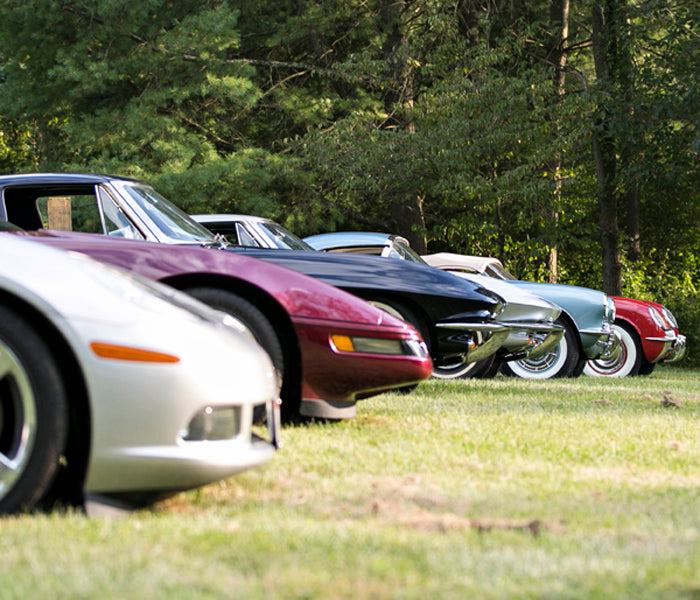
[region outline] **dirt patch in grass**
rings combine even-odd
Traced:
[[[350,485],[368,490],[368,495],[363,501],[352,506],[344,505],[342,513],[360,518],[370,516],[379,520],[383,525],[407,527],[423,531],[453,531],[476,530],[483,532],[498,530],[518,530],[536,536],[545,531],[563,531],[562,523],[550,523],[538,518],[515,519],[493,518],[472,518],[465,514],[459,514],[454,511],[454,503],[446,499],[437,485],[427,482],[425,478],[415,475],[398,478],[367,476],[353,477]],[[468,508],[465,504],[463,512],[468,513]]]

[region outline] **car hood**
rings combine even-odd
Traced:
[[[166,283],[182,277],[197,275],[232,278],[243,284],[253,284],[267,292],[281,304],[292,318],[311,318],[406,328],[405,323],[346,292],[295,271],[239,254],[208,249],[111,238],[102,235],[48,230],[41,230],[36,232],[6,233],[2,235],[21,236],[62,249],[83,253],[93,258],[137,273],[148,278]]]
[[[561,312],[561,308],[557,305],[520,287],[505,281],[486,276],[462,272],[451,272],[455,276],[472,281],[496,293],[506,301],[506,305],[498,320],[505,321],[526,321],[543,322],[556,320]]]
[[[513,280],[508,282],[543,298],[561,307],[574,321],[579,329],[587,326],[593,322],[600,323],[605,310],[607,296],[604,292],[583,287],[564,284],[559,284]]]
[[[265,260],[314,277],[334,286],[353,292],[382,292],[393,291],[408,295],[448,299],[464,302],[465,312],[486,311],[490,313],[499,312],[504,304],[503,298],[476,282],[465,280],[426,265],[365,255],[302,251],[243,248],[231,246],[228,251]]]

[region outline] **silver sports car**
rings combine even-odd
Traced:
[[[274,455],[278,434],[278,381],[270,360],[239,322],[167,287],[137,278],[79,255],[63,252],[4,233],[0,234],[0,474],[0,512],[14,512],[57,502],[80,505],[88,498],[139,504],[185,489],[206,484],[268,461]],[[253,432],[253,414],[255,409],[268,410],[267,431]]]

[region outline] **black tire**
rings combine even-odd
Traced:
[[[273,326],[264,313],[249,301],[227,290],[207,287],[199,287],[182,290],[215,309],[228,313],[241,321],[250,331],[257,342],[268,354],[278,374],[280,381],[281,397],[283,401],[282,412],[286,419],[298,415],[299,401],[285,386],[285,372],[286,368],[282,344]],[[264,409],[257,409],[255,418],[258,423],[264,419]]]
[[[421,335],[426,343],[429,344],[427,330],[421,319],[410,309],[402,303],[393,299],[379,298],[366,298],[366,300],[376,307],[377,307],[408,323],[416,329]]]
[[[593,359],[588,362],[584,371],[585,375],[598,376],[617,377],[636,376],[639,372],[644,356],[640,338],[636,330],[630,325],[623,321],[618,321],[613,326],[620,337],[621,346],[618,355],[612,360]]]
[[[455,379],[478,378],[486,378],[491,371],[495,360],[495,354],[492,354],[488,357],[479,361],[468,363],[463,360],[456,360],[452,364],[440,366],[434,366],[433,373],[433,378],[446,380]]]
[[[584,354],[584,356],[582,359],[580,359],[572,372],[570,376],[575,378],[583,374],[583,373],[588,361]]]
[[[516,376],[529,379],[541,379],[575,377],[581,374],[583,360],[578,346],[577,333],[563,320],[557,318],[556,323],[564,327],[565,333],[559,344],[552,352],[536,359],[524,359],[516,361],[505,362],[502,367],[503,375]]]
[[[503,363],[502,361],[494,361],[490,368],[482,375],[481,374],[480,378],[485,379],[489,379],[495,377],[501,370]]]
[[[68,431],[67,401],[63,380],[53,355],[34,329],[20,316],[8,308],[0,307],[0,514],[32,510],[47,492],[59,468],[61,457],[65,449]]]
[[[643,358],[642,363],[639,368],[638,375],[643,376],[649,375],[653,372],[656,367],[658,363],[652,363]]]

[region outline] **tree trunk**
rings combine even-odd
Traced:
[[[410,134],[415,133],[415,125],[413,121],[414,87],[414,76],[407,52],[408,40],[403,20],[409,4],[406,0],[382,0],[380,14],[382,29],[386,35],[383,51],[387,74],[384,101],[385,110],[388,116],[385,126],[399,129]],[[397,227],[397,232],[406,237],[417,252],[426,253],[427,249],[426,230],[423,209],[423,198],[414,191],[404,189],[402,181],[396,181],[396,192],[391,200],[391,215]]]
[[[639,203],[639,186],[634,172],[635,168],[635,129],[633,125],[634,119],[634,68],[629,43],[620,41],[618,52],[617,79],[621,92],[623,107],[620,113],[627,121],[624,131],[624,136],[620,144],[620,171],[626,172],[625,180],[626,184],[622,199],[621,211],[623,215],[624,229],[626,235],[625,246],[625,255],[630,262],[638,262],[641,257],[640,218]],[[630,20],[627,7],[623,5],[620,12],[620,33],[627,40],[631,39]]]
[[[405,195],[397,201],[391,203],[391,219],[397,226],[396,231],[408,240],[412,248],[420,254],[426,254],[427,250],[425,230],[425,224],[423,208],[423,197],[417,195]]]
[[[480,43],[479,20],[479,14],[480,6],[476,0],[458,0],[455,11],[457,20],[459,34],[467,40],[469,47],[475,47]]]
[[[603,290],[610,295],[621,295],[621,270],[618,222],[617,161],[614,128],[614,115],[611,104],[613,100],[612,88],[617,56],[617,45],[615,21],[619,0],[598,0],[593,3],[592,14],[592,40],[599,100],[594,115],[593,148],[596,169],[600,238],[602,253]]]
[[[638,262],[641,258],[640,210],[639,207],[639,190],[637,185],[633,185],[632,189],[628,190],[625,194],[624,198],[625,204],[625,228],[627,240],[626,253],[627,259],[632,262]]]
[[[603,290],[610,295],[621,295],[621,267],[618,237],[617,197],[615,187],[615,180],[616,164],[614,143],[610,136],[603,134],[594,134],[593,147],[596,170],[599,217],[599,227],[602,252],[602,264]],[[596,123],[600,126],[601,122]]]
[[[558,99],[565,94],[565,71],[567,56],[568,34],[569,0],[551,0],[550,7],[550,18],[552,34],[549,47],[550,60],[554,67],[554,74],[553,81]],[[561,205],[562,191],[561,169],[562,165],[562,155],[557,138],[554,143],[555,150],[551,170],[554,175],[554,187],[550,212],[550,225],[552,229],[551,241],[549,245],[548,262],[549,281],[555,284],[558,280],[558,237],[559,209]],[[555,116],[557,136],[558,138],[561,130],[561,121]]]

